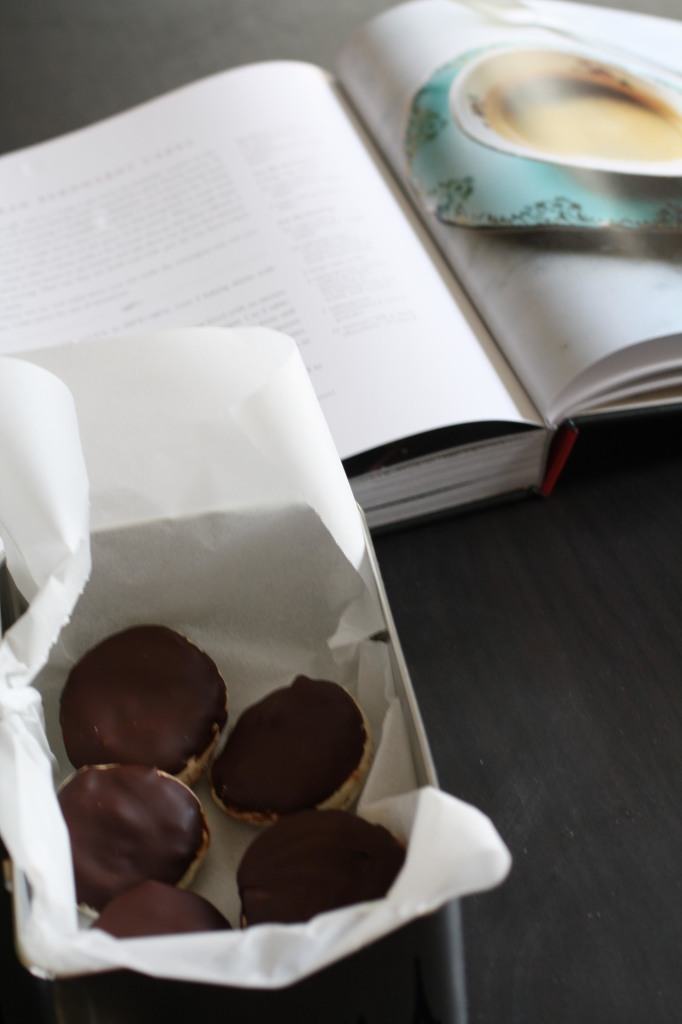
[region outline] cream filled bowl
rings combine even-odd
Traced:
[[[592,53],[527,45],[501,47],[485,51],[473,59],[454,80],[449,99],[450,111],[456,125],[470,138],[505,153],[558,164],[614,172],[672,177],[682,175],[682,94],[669,85],[646,77]]]

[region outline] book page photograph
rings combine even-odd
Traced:
[[[423,206],[445,222],[467,226],[519,229],[546,227],[579,229],[613,227],[628,230],[682,231],[682,91],[628,71],[594,49],[561,46],[558,42],[505,42],[467,51],[438,69],[413,99],[403,143],[412,185]]]
[[[582,412],[605,408],[624,399],[632,406],[678,401],[682,350],[682,162],[682,25],[660,19],[565,3],[529,3],[523,25],[489,15],[485,4],[428,0],[400,5],[375,19],[341,52],[339,76],[448,262],[549,425]],[[640,56],[629,55],[635,40]]]

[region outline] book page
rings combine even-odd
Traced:
[[[415,434],[457,422],[538,418],[522,391],[513,396],[476,335],[484,330],[461,310],[357,136],[327,74],[309,65],[279,62],[242,68],[206,79],[99,124],[0,159],[0,202],[5,244],[1,252],[0,351],[18,352],[89,338],[198,325],[263,325],[289,333],[297,342],[342,458]]]
[[[376,18],[343,50],[338,63],[339,78],[394,171],[414,198],[426,225],[539,409],[550,423],[608,399],[608,391],[636,396],[640,383],[653,391],[672,387],[679,401],[682,354],[682,187],[679,179],[655,179],[570,168],[561,181],[577,189],[586,206],[575,211],[565,195],[548,192],[549,164],[502,155],[467,137],[453,154],[453,164],[437,187],[451,189],[451,208],[436,207],[428,188],[416,178],[408,134],[416,96],[434,86],[439,69],[449,69],[453,77],[491,47],[597,47],[617,65],[621,62],[648,79],[667,76],[644,58],[682,68],[682,23],[570,4],[531,0],[530,9],[565,26],[566,34],[536,26],[492,21],[471,5],[453,0],[417,0],[392,9]],[[620,209],[642,208],[642,195],[647,195],[647,213],[678,222],[675,231],[635,230],[622,223],[596,229],[594,219],[584,226],[593,210],[620,203]],[[527,193],[514,194],[522,165],[532,165],[532,185],[553,198],[555,221],[522,179]],[[485,159],[496,175],[489,181],[467,178],[462,172],[463,161],[477,146],[481,168]],[[485,218],[485,209],[475,211],[476,189],[481,186],[501,209],[508,202],[507,217]],[[439,115],[425,101],[416,129],[426,141],[443,127],[435,122]],[[468,205],[473,226],[462,226],[450,212]],[[627,46],[641,50],[642,58],[622,54]]]

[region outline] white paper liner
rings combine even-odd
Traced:
[[[202,329],[47,350],[29,357],[41,367],[8,358],[0,361],[0,473],[11,485],[3,489],[0,519],[10,570],[30,603],[28,610],[3,637],[0,654],[0,831],[19,873],[31,887],[18,923],[20,951],[27,962],[54,977],[125,967],[157,976],[245,987],[278,987],[292,983],[457,896],[495,886],[508,872],[510,855],[486,816],[430,786],[417,790],[414,766],[386,645],[370,639],[384,624],[370,571],[361,520],[295,345],[275,332],[254,328],[230,331]],[[386,899],[327,913],[301,926],[258,926],[244,931],[120,940],[83,927],[76,912],[68,837],[55,798],[55,784],[69,772],[58,724],[59,694],[69,667],[91,644],[119,628],[142,621],[162,622],[187,634],[214,657],[227,681],[231,724],[244,706],[300,672],[335,679],[357,695],[370,720],[378,749],[358,812],[384,824],[409,846],[406,865]],[[212,845],[193,886],[238,923],[235,865],[255,831],[222,815],[202,782],[196,787],[212,826]],[[43,367],[54,369],[75,398],[87,476],[69,391]],[[93,510],[88,525],[87,477]]]

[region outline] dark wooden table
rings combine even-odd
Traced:
[[[679,442],[682,420],[670,424],[678,440],[663,456],[642,450],[637,464],[607,468],[618,452],[618,439],[601,439],[600,460],[583,450],[550,499],[483,511],[376,540],[382,571],[444,789],[473,802],[491,816],[514,855],[514,868],[499,890],[463,901],[470,1024],[565,1024],[675,1022],[682,1020],[681,820],[682,662],[682,462]],[[656,449],[655,430],[647,435]]]
[[[677,1024],[682,1018],[681,805],[682,727],[682,421],[678,419],[604,430],[580,440],[572,463],[552,497],[492,508],[377,537],[376,546],[392,607],[424,717],[443,788],[474,803],[490,815],[513,853],[515,867],[499,890],[463,901],[470,1024]],[[388,5],[380,0],[293,0],[281,5],[258,0],[5,0],[0,17],[0,151],[8,151],[89,123],[177,85],[231,65],[274,57],[303,58],[329,67],[339,46],[362,20]],[[649,11],[679,17],[678,0],[656,0],[645,6]]]

